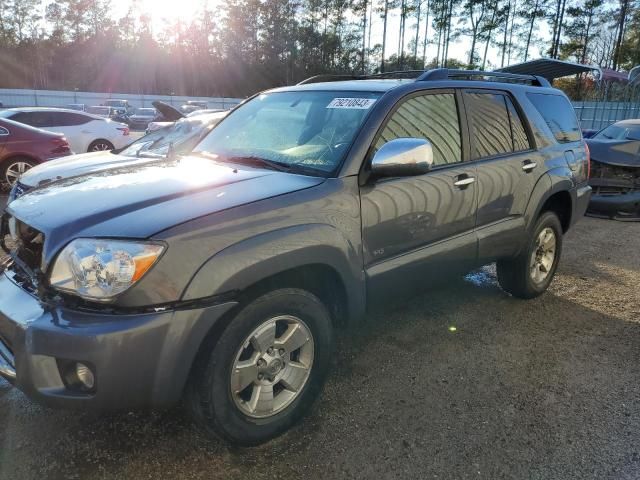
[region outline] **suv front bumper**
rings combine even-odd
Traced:
[[[234,306],[237,302],[228,302],[196,309],[159,311],[152,313],[119,315],[89,313],[45,306],[37,299],[17,285],[5,274],[0,274],[0,375],[21,390],[29,397],[48,406],[88,409],[114,409],[170,406],[180,399],[195,356],[203,340],[217,320]],[[64,380],[63,366],[80,362],[91,367],[95,377],[95,388],[90,392],[80,391]]]

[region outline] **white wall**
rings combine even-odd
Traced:
[[[90,106],[102,104],[107,99],[126,99],[133,107],[151,107],[151,102],[157,100],[179,107],[189,100],[208,101],[208,108],[228,108],[238,103],[242,100],[237,98],[170,96],[166,95],[146,95],[128,94],[60,91],[17,89],[0,89],[0,100],[4,107],[37,106],[63,107],[71,103],[82,103]]]

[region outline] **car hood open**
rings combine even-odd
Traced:
[[[639,155],[640,141],[636,140],[606,140],[586,139],[592,159],[598,162],[616,166],[631,167],[640,167],[640,157]]]
[[[187,221],[227,209],[322,184],[324,178],[306,176],[242,166],[218,163],[202,157],[190,156],[172,160],[166,159],[147,161],[128,161],[53,180],[35,188],[10,203],[6,209],[10,214],[44,234],[43,265],[47,265],[58,250],[73,238],[95,237],[147,238],[158,232]]]
[[[151,103],[156,109],[156,110],[160,112],[163,118],[167,121],[176,121],[180,119],[185,117],[185,115],[177,109],[170,105],[160,101],[155,101]]]

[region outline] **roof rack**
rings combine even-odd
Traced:
[[[412,70],[396,71],[367,75],[337,75],[331,74],[314,76],[301,81],[298,85],[313,83],[349,80],[386,79],[400,78],[414,79],[417,81],[433,81],[455,79],[464,79],[468,80],[481,79],[487,81],[498,81],[508,83],[519,83],[543,87],[552,87],[547,79],[543,77],[535,75],[516,74],[501,72],[492,72],[472,70],[458,70],[442,68],[427,70]]]
[[[313,83],[352,80],[384,79],[395,79],[393,78],[402,79],[400,78],[414,79],[424,73],[424,70],[405,70],[401,71],[394,71],[375,74],[363,75],[341,74],[323,74],[310,77],[298,83],[297,85],[301,85]]]
[[[548,80],[543,77],[534,75],[514,74],[499,72],[492,72],[472,70],[456,70],[441,68],[426,71],[415,80],[418,81],[430,81],[452,79],[464,79],[471,80],[480,77],[484,80],[491,81],[500,81],[508,83],[520,83],[529,84],[534,86],[549,87],[551,86]]]

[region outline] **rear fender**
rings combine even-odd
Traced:
[[[553,195],[561,191],[574,192],[574,184],[572,178],[572,173],[568,167],[562,166],[550,170],[541,177],[534,188],[525,213],[525,223],[527,226],[527,233],[532,228],[535,223],[545,202]],[[569,211],[573,213],[573,205],[569,205]]]

